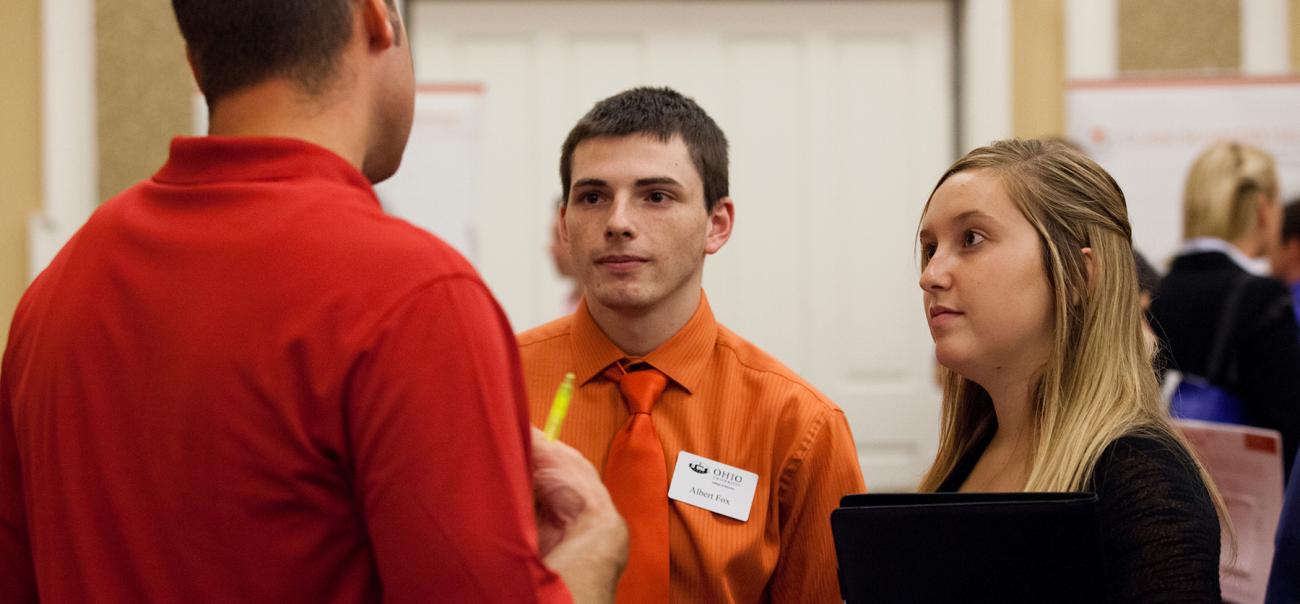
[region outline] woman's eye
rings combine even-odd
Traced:
[[[980,233],[973,231],[966,231],[963,237],[963,242],[966,247],[970,247],[978,244],[985,240],[985,237]]]
[[[927,261],[933,257],[937,250],[937,245],[931,243],[927,243],[921,245],[921,253],[923,261]]]

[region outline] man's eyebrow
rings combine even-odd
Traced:
[[[607,182],[603,180],[594,178],[585,178],[574,182],[571,188],[591,186],[594,187],[603,187],[607,186]]]
[[[660,185],[666,185],[678,187],[682,187],[681,183],[670,177],[663,176],[638,179],[634,184],[638,187],[642,187]]]

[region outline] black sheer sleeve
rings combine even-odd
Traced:
[[[1117,440],[1109,446],[1100,459],[1094,474],[1094,484],[1099,500],[1106,566],[1106,590],[1112,602],[1141,603],[1172,602],[1221,602],[1219,577],[1220,530],[1217,514],[1212,501],[1189,454],[1169,438],[1130,435]]]

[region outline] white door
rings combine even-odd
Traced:
[[[720,321],[785,362],[845,409],[856,437],[867,487],[876,490],[911,488],[932,459],[938,431],[938,396],[932,382],[932,348],[922,315],[914,239],[920,208],[953,151],[952,16],[948,1],[841,2],[445,2],[411,1],[409,22],[419,81],[483,83],[485,95],[476,217],[478,266],[518,330],[561,315],[566,293],[545,252],[558,184],[559,148],[569,129],[596,101],[635,85],[668,85],[697,100],[725,130],[732,148],[731,188],[738,212],[735,235],[723,251],[706,262],[705,285]]]

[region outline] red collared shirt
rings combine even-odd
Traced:
[[[103,205],[30,288],[18,307],[0,378],[0,602],[149,602],[523,602],[568,600],[564,587],[538,558],[528,463],[528,422],[514,339],[495,301],[467,262],[436,238],[382,212],[366,178],[341,158],[315,145],[284,139],[181,138],[174,141],[169,161],[156,175]]]

